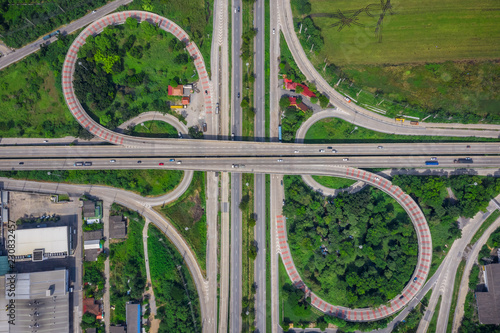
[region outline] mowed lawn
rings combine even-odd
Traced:
[[[316,25],[321,28],[325,44],[323,48],[317,56],[323,62],[325,58],[336,65],[357,64],[393,64],[427,62],[440,62],[450,60],[465,60],[469,59],[482,60],[500,58],[500,2],[493,0],[478,1],[448,0],[435,1],[427,0],[391,0],[393,16],[388,9],[383,19],[382,32],[382,42],[375,34],[375,28],[382,12],[380,2],[372,0],[351,1],[347,0],[310,0],[312,8],[311,15]],[[347,24],[338,32],[339,26],[329,27],[340,20],[335,17],[316,17],[317,14],[338,14],[339,9],[348,19],[359,10],[356,21],[364,27],[351,24],[350,28]]]

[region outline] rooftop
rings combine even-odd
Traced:
[[[178,85],[177,87],[173,87],[170,85],[168,85],[168,95],[171,96],[183,96],[183,85]]]
[[[126,304],[126,317],[127,329],[127,333],[140,333],[141,331],[141,317],[140,304]]]
[[[124,326],[110,326],[110,328],[109,333],[125,333],[126,331]]]
[[[126,222],[127,221],[123,220],[122,216],[110,216],[109,219],[109,237],[113,239],[114,238],[125,238],[126,236]]]
[[[491,324],[500,325],[500,264],[493,264],[485,266],[485,284],[487,288],[488,292],[476,292],[479,320],[481,324]]]
[[[34,228],[30,229],[19,229],[15,231],[16,246],[15,249],[15,255],[18,256],[32,255],[34,250],[39,249],[44,249],[45,253],[69,253],[68,236],[68,226],[62,226],[60,227]]]
[[[84,234],[84,241],[97,240],[101,240],[103,237],[103,230],[101,229],[99,230],[89,231],[85,231]]]
[[[96,303],[94,298],[84,298],[83,301],[83,313],[89,313],[95,315],[96,317],[102,315],[100,304]]]
[[[290,79],[285,78],[284,80],[285,84],[285,88],[288,90],[292,90],[295,91],[297,86],[301,86],[303,88],[303,92],[301,94],[308,97],[316,97],[316,95],[305,85],[298,83],[294,82]]]

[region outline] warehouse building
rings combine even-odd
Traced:
[[[44,260],[54,256],[59,258],[68,256],[69,252],[69,247],[68,226],[61,226],[59,227],[36,228],[28,229],[19,229],[15,231],[16,246],[14,256],[15,254],[17,260],[28,259],[35,261]]]

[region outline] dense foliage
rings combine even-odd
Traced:
[[[429,224],[434,250],[433,261],[431,272],[436,269],[438,264],[445,253],[447,245],[450,246],[453,241],[461,236],[461,232],[456,222],[459,216],[472,217],[480,210],[484,210],[487,206],[489,201],[500,192],[500,179],[492,177],[468,176],[469,175],[453,176],[449,178],[433,176],[421,176],[397,175],[392,178],[393,184],[400,186],[403,191],[411,196],[420,206]],[[451,187],[456,199],[450,198],[448,195],[447,187]]]
[[[282,125],[282,142],[294,142],[296,133],[299,128],[304,121],[311,117],[313,113],[312,110],[303,111],[299,109],[294,106],[288,106],[285,110],[281,125]],[[297,97],[297,103],[301,102],[301,97]],[[288,97],[284,96],[286,97],[282,97],[282,100]]]
[[[180,96],[168,96],[168,85],[186,84],[197,80],[197,73],[183,42],[179,41],[175,36],[162,30],[146,21],[139,23],[135,18],[128,18],[124,25],[107,27],[97,36],[89,36],[79,51],[74,79],[75,93],[84,106],[102,125],[112,128],[144,111],[152,110],[175,113],[169,109],[171,104],[180,104]]]
[[[0,177],[7,177],[17,179],[37,180],[57,182],[61,182],[81,184],[86,184],[105,185],[120,188],[137,192],[143,195],[161,195],[172,191],[180,182],[183,175],[183,171],[177,170],[59,170],[50,172],[39,170],[33,170],[31,171],[0,171]]]
[[[101,252],[98,257],[96,261],[83,261],[83,267],[84,271],[83,280],[84,285],[83,288],[83,292],[86,298],[92,297],[96,299],[100,299],[103,297],[104,293],[105,276],[104,275],[104,262],[106,259],[106,254],[103,252]]]
[[[177,251],[177,250],[155,226],[150,225],[149,229],[148,246],[148,250],[152,282],[156,300],[158,306],[157,318],[161,319],[159,333],[174,332],[201,332],[199,301],[198,295],[191,276],[188,269],[184,264],[182,256]]]
[[[500,228],[493,232],[490,236],[487,242],[483,246],[480,251],[478,255],[478,261],[485,265],[493,263],[499,263],[497,252],[492,250],[500,248]]]
[[[417,256],[417,242],[414,229],[406,213],[392,198],[378,190],[371,188],[352,195],[343,193],[330,200],[313,191],[301,181],[299,177],[286,177],[286,203],[283,210],[287,218],[289,244],[297,267],[307,285],[318,294],[333,304],[354,307],[377,306],[396,296],[408,281],[415,267]]]
[[[114,203],[112,207],[111,215],[122,215],[128,219],[127,234],[127,239],[117,243],[110,243],[110,301],[115,307],[111,321],[112,324],[122,324],[126,322],[125,303],[131,301],[135,301],[141,303],[146,283],[146,276],[144,254],[144,249],[142,235],[142,230],[144,226],[144,219],[137,212],[129,210]]]
[[[5,44],[14,48],[18,48],[45,35],[63,25],[79,18],[89,13],[90,11],[106,4],[107,0],[97,0],[93,1],[85,0],[55,0],[43,2],[25,2],[13,0],[2,0],[0,3],[0,35]]]
[[[96,316],[92,314],[88,313],[84,313],[82,317],[82,321],[81,324],[82,331],[86,331],[86,329],[91,328],[95,328],[97,329],[97,333],[105,333],[105,329],[104,322],[100,320],[97,320]]]

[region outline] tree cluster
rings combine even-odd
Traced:
[[[288,177],[287,182],[286,202],[283,213],[288,217],[288,234],[290,247],[294,256],[295,263],[307,285],[318,294],[334,304],[352,307],[377,306],[396,296],[408,281],[415,267],[417,255],[417,242],[414,229],[406,214],[390,197],[375,189],[364,190],[355,194],[341,194],[333,199],[328,199],[313,191],[302,182],[299,177]]]
[[[312,115],[312,111],[310,110],[304,112],[300,110],[294,106],[288,106],[285,111],[285,116],[282,120],[282,142],[293,142],[295,139],[295,135],[297,131],[302,123],[304,121]],[[286,105],[285,98],[289,99],[287,96],[283,96],[280,101],[280,105]],[[301,101],[300,97],[297,98],[297,104]]]
[[[251,29],[247,31],[242,35],[242,43],[240,51],[241,51],[241,57],[243,61],[245,61],[249,60],[252,55],[251,51],[253,47],[253,42],[255,35],[256,37],[257,32],[255,29]]]
[[[308,16],[299,23],[298,28],[302,23],[302,32],[298,35],[302,45],[306,51],[310,51],[312,47],[314,53],[318,53],[324,45],[324,41],[322,35],[321,37],[321,32],[320,28],[315,25],[312,19]]]
[[[299,13],[299,14],[303,15],[307,15],[310,14],[311,10],[311,3],[308,1],[310,0],[294,0],[296,1],[292,1],[292,3]]]

